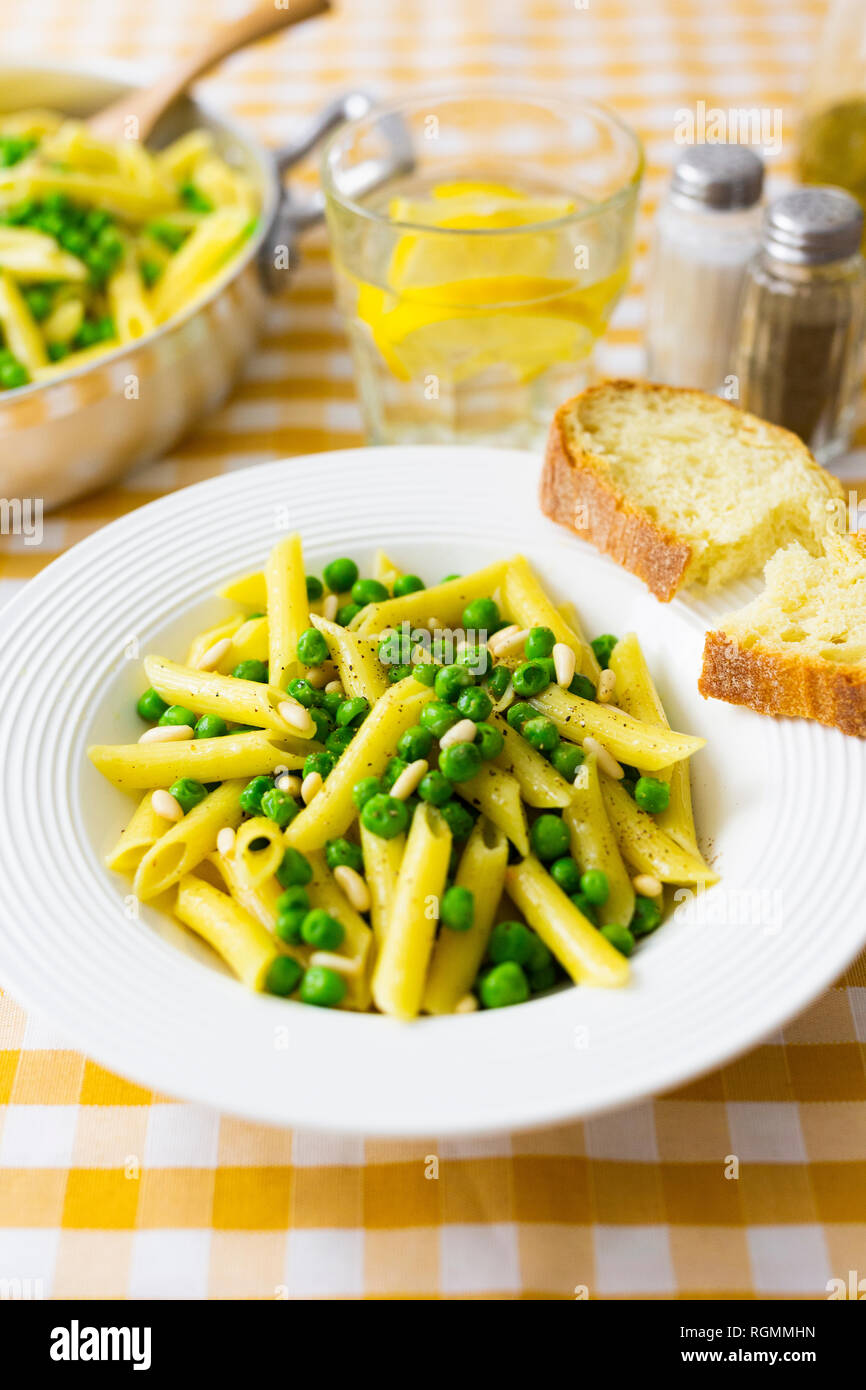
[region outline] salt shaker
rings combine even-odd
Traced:
[[[823,464],[842,453],[849,443],[860,386],[866,264],[859,250],[863,231],[863,210],[853,197],[839,188],[810,187],[794,191],[773,202],[766,212],[760,249],[750,266],[743,294],[741,323],[735,365],[741,407],[797,433]]]
[[[759,245],[764,167],[761,157],[745,145],[701,144],[688,147],[675,163],[669,192],[659,211],[654,231],[647,292],[647,338],[648,378],[659,383],[722,392],[730,374],[738,320],[738,305],[747,266]]]

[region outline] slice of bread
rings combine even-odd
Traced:
[[[702,694],[771,714],[801,716],[834,726],[849,734],[866,737],[866,544],[857,537],[838,536],[824,541],[824,553],[816,558],[797,543],[777,552],[765,567],[766,590],[750,604],[723,619],[719,630],[707,632],[699,688]]]
[[[684,586],[700,584],[712,589],[759,569],[779,547],[797,541],[811,554],[819,553],[823,536],[833,526],[843,494],[837,481],[821,469],[803,443],[792,433],[743,412],[730,403],[698,391],[627,381],[611,381],[588,389],[558,409],[551,428],[541,482],[541,507],[546,514],[589,540],[643,580],[658,599],[668,601]]]

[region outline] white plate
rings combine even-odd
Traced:
[[[864,744],[806,722],[776,721],[699,697],[696,687],[705,622],[728,603],[661,605],[632,577],[540,516],[536,500],[538,459],[504,450],[427,448],[353,450],[260,466],[192,487],[116,521],[63,556],[31,583],[6,614],[0,694],[2,864],[0,980],[101,1063],[152,1088],[268,1122],[391,1135],[457,1134],[539,1125],[623,1105],[709,1069],[765,1036],[839,975],[866,936],[859,875],[866,775]],[[301,530],[311,572],[336,554],[353,554],[363,567],[380,543],[398,562],[432,582],[447,572],[468,570],[519,549],[530,557],[557,596],[575,600],[588,633],[638,631],[674,727],[705,736],[709,744],[692,761],[700,839],[724,879],[699,902],[686,903],[633,957],[633,983],[617,993],[570,987],[521,1007],[403,1025],[380,1017],[333,1013],[250,993],[228,976],[208,950],[155,910],[129,911],[126,883],[101,864],[131,803],[93,771],[84,754],[88,743],[131,740],[141,731],[133,703],[143,684],[139,656],[151,650],[177,656],[192,633],[230,608],[211,595],[226,578],[260,565],[274,540],[288,529]]]

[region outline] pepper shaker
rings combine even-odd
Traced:
[[[750,265],[744,289],[735,369],[742,408],[794,431],[823,464],[845,451],[850,438],[859,392],[866,264],[859,250],[863,231],[863,212],[857,201],[841,189],[817,187],[796,190],[776,200],[766,211],[760,249]]]

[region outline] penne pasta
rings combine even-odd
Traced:
[[[142,901],[156,897],[188,874],[215,850],[219,832],[223,827],[237,827],[243,817],[239,798],[245,782],[233,779],[222,784],[161,836],[142,858],[133,881],[133,891]]]
[[[152,331],[156,325],[154,317],[148,304],[140,274],[135,264],[116,272],[110,279],[108,285],[108,302],[120,342],[133,341]]]
[[[506,870],[506,889],[514,902],[575,983],[606,987],[617,987],[627,982],[629,975],[629,963],[585,917],[553,880],[542,865],[533,855]]]
[[[267,604],[267,592],[265,576],[262,571],[254,571],[229,582],[218,591],[220,597],[252,606],[257,609],[265,609]]]
[[[336,663],[340,680],[347,695],[364,697],[373,705],[385,692],[389,684],[377,655],[378,638],[373,639],[361,636],[313,614],[311,623],[325,636],[330,653]]]
[[[105,860],[107,867],[119,873],[131,874],[135,872],[142,857],[166,830],[168,822],[153,809],[149,791],[140,801],[114,847]]]
[[[6,271],[0,271],[0,323],[8,349],[21,364],[31,373],[48,365],[48,358],[41,334],[26,301],[14,280]]]
[[[238,615],[233,615],[230,619],[198,633],[193,639],[188,650],[186,665],[192,667],[198,667],[200,660],[215,643],[227,637],[233,638],[243,624],[243,619]]]
[[[471,599],[491,594],[501,582],[505,565],[499,562],[467,575],[403,596],[368,605],[357,616],[355,630],[362,634],[378,632],[389,626],[397,627],[404,621],[423,627],[430,616],[435,616],[444,627],[461,627],[464,608]]]
[[[364,873],[371,897],[371,924],[377,943],[381,946],[387,933],[389,917],[394,898],[399,870],[405,848],[405,833],[390,839],[384,839],[368,830],[361,823],[360,838],[364,864]]]
[[[373,565],[373,577],[392,590],[395,580],[401,576],[402,572],[381,548],[375,554]]]
[[[525,557],[518,555],[507,563],[502,587],[503,605],[513,620],[521,627],[546,626],[552,630],[557,641],[566,644],[574,650],[577,661],[577,670],[591,679],[595,685],[601,672],[594,653],[579,627],[574,627],[565,620],[561,613],[548,597]]]
[[[718,881],[718,877],[699,856],[691,854],[667,835],[650,815],[640,809],[625,789],[605,777],[601,779],[602,792],[609,819],[617,839],[622,856],[639,872],[653,875],[663,883],[711,885]]]
[[[288,699],[285,691],[271,685],[182,666],[157,656],[147,656],[144,662],[147,678],[163,699],[189,708],[198,714],[217,714],[225,719],[269,730],[306,743],[314,732],[304,736],[279,713],[279,706]]]
[[[292,535],[279,542],[270,552],[265,569],[269,642],[269,680],[273,686],[285,689],[289,679],[303,672],[297,656],[298,641],[302,633],[311,626],[301,540],[298,535]]]
[[[514,776],[491,763],[486,763],[474,777],[460,783],[457,789],[461,797],[486,815],[494,824],[500,828],[521,854],[529,854],[528,824],[520,793],[520,785]]]
[[[283,859],[285,844],[280,830],[275,822],[260,814],[245,821],[237,832],[232,856],[242,867],[245,878],[253,888],[257,888],[275,875]]]
[[[581,743],[588,735],[596,738],[617,759],[646,770],[653,771],[690,756],[706,744],[703,739],[650,725],[624,714],[620,710],[579,697],[555,685],[550,685],[540,695],[530,698],[530,703],[553,721],[562,736],[572,742]]]
[[[180,306],[196,296],[203,289],[238,246],[243,236],[248,220],[246,213],[241,209],[221,208],[203,218],[171,260],[152,293],[152,308],[155,320],[160,323],[172,316]]]
[[[347,958],[355,968],[345,976],[348,988],[347,999],[354,1008],[366,1010],[371,1002],[370,969],[373,935],[370,928],[341,891],[328,868],[323,854],[318,850],[308,856],[312,874],[309,890],[311,904],[326,911],[340,923],[345,933],[337,955]]]
[[[536,808],[561,808],[569,805],[572,798],[572,787],[551,765],[547,760],[527,743],[516,730],[512,729],[503,718],[494,714],[489,720],[503,735],[505,745],[502,752],[494,759],[495,765],[513,776],[518,782],[523,800],[529,805]]]
[[[229,733],[221,738],[192,739],[182,742],[90,746],[87,753],[94,766],[116,786],[123,790],[166,787],[179,777],[189,777],[201,782],[221,781],[230,778],[246,778],[269,773],[278,767],[301,768],[305,755],[291,750],[280,736],[266,731]]]
[[[413,1018],[420,1012],[427,970],[433,945],[440,900],[446,884],[451,846],[451,833],[443,817],[432,807],[421,805],[413,818],[397,882],[389,930],[380,948],[372,980],[373,999],[381,1012],[406,1020]]]
[[[274,939],[262,924],[247,912],[240,904],[205,881],[191,874],[185,874],[179,882],[175,911],[180,920],[210,945],[249,989],[262,990],[270,967],[277,955],[281,954]]]
[[[282,890],[273,875],[260,882],[254,883],[243,860],[234,853],[222,854],[217,851],[208,858],[217,870],[232,898],[273,936],[273,930],[278,912],[277,904]],[[274,948],[293,957],[304,969],[308,965],[311,951],[307,945],[290,945],[280,941],[278,948],[275,939]]]
[[[572,856],[583,870],[601,870],[606,876],[609,890],[607,900],[596,909],[601,922],[629,926],[634,911],[635,893],[607,816],[595,755],[588,755],[576,772],[573,788],[573,800],[562,816],[570,832]]]
[[[503,889],[508,857],[508,841],[501,829],[482,816],[476,824],[463,850],[455,880],[458,885],[466,888],[473,894],[473,918],[471,927],[465,931],[455,931],[441,926],[433,951],[423,997],[423,1010],[432,1014],[452,1013],[472,988],[482,962]]]

